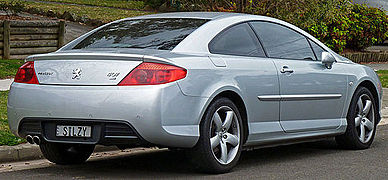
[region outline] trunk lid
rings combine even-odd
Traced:
[[[127,75],[143,61],[143,55],[129,54],[89,53],[72,53],[70,54],[56,53],[34,56],[26,59],[30,61],[33,60],[36,74],[40,84],[49,85],[116,85]]]

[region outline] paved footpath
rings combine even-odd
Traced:
[[[388,63],[377,63],[379,64],[375,63],[370,63],[366,64],[363,64],[370,67],[375,70],[388,70]]]
[[[0,79],[0,91],[4,91],[9,90],[10,86],[13,81],[13,79]]]

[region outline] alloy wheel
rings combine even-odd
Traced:
[[[234,111],[230,107],[226,106],[221,106],[223,107],[218,108],[214,114],[212,118],[210,130],[210,141],[212,153],[215,158],[219,163],[224,164],[228,164],[235,159],[239,149],[240,143],[240,130],[239,121]]]
[[[359,98],[357,102],[357,108],[355,120],[355,125],[358,135],[359,139],[362,143],[366,143],[370,141],[373,135],[373,134],[375,127],[375,117],[373,104],[371,98],[366,94],[362,94]]]

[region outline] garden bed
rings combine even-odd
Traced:
[[[24,12],[62,19],[70,21],[79,22],[87,25],[94,26],[99,26],[106,23],[116,20],[124,18],[143,15],[156,13],[142,10],[134,10],[115,8],[103,6],[101,3],[106,1],[90,1],[91,6],[84,6],[87,4],[85,0],[82,0],[77,3],[73,4],[39,2],[31,1],[19,1],[23,4],[17,9]],[[1,3],[12,5],[13,0],[0,0],[0,4]],[[85,5],[80,4],[84,3]]]

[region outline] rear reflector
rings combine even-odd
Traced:
[[[15,77],[14,82],[20,83],[35,84],[39,84],[38,80],[35,73],[34,66],[34,62],[32,61],[28,61],[19,68]]]
[[[150,85],[163,84],[175,81],[181,79],[185,78],[187,73],[187,70],[176,66],[157,63],[143,63],[138,66],[118,84],[119,86],[142,85]]]

